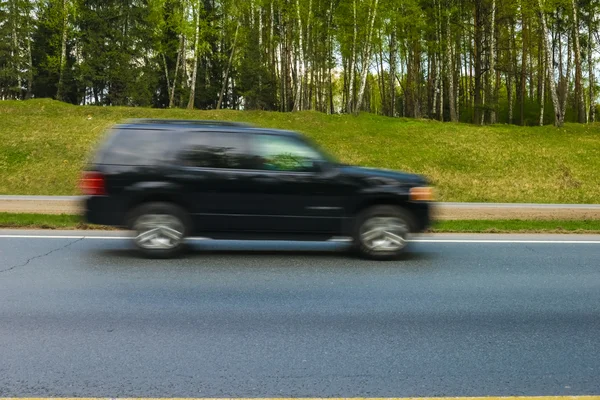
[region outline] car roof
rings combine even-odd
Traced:
[[[295,137],[302,136],[298,133],[293,131],[255,127],[250,124],[230,121],[208,120],[188,120],[166,119],[133,119],[116,126],[117,129],[154,130],[171,130],[191,132],[206,131],[239,132],[245,132],[249,134],[268,134]]]

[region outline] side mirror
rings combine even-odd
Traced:
[[[336,175],[338,170],[335,165],[323,160],[321,161],[315,162],[315,167],[318,172],[322,175],[326,177],[332,177]]]

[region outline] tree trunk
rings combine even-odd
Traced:
[[[593,7],[590,7],[589,15],[588,34],[588,58],[589,92],[589,116],[588,121],[592,123],[595,122],[595,92],[594,88],[595,84],[595,78],[593,68],[593,51],[595,50],[594,46],[593,35],[593,26],[595,17]]]
[[[564,116],[562,114],[562,108],[559,104],[558,95],[557,96],[556,86],[553,75],[552,68],[547,68],[549,76],[549,82],[551,95],[554,109],[555,119],[555,126],[560,127],[562,126],[564,120]],[[544,41],[546,57],[546,63],[549,67],[551,65],[552,59],[550,54],[550,50],[552,46],[550,42],[549,42],[547,26],[543,8],[541,0],[538,0],[539,12],[541,22],[542,26],[542,30],[544,37]]]
[[[303,67],[304,63],[303,36],[303,31],[299,0],[296,0],[296,4],[298,28],[299,31],[298,36],[299,45],[298,43],[299,60],[297,60],[297,76],[296,95],[294,107],[294,111],[299,111],[303,109],[303,104],[302,99],[303,95],[304,73]]]
[[[63,0],[63,13],[61,45],[61,53],[59,69],[59,78],[56,99],[62,101],[64,96],[64,72],[66,64],[66,48],[67,40],[68,18],[68,0]]]
[[[173,83],[171,87],[171,90],[169,102],[169,108],[172,108],[174,105],[174,98],[177,79],[181,60],[182,54],[184,50],[184,38],[182,33],[180,36],[180,48],[177,55],[175,71],[173,81]]]
[[[199,35],[200,13],[200,9],[201,5],[199,0],[196,5],[195,26],[194,51],[194,57],[192,69],[192,75],[189,100],[187,106],[188,109],[193,109],[194,105],[196,89],[196,81],[198,65],[198,51]]]
[[[17,80],[17,84],[16,89],[14,96],[15,99],[20,99],[22,90],[22,83],[20,71],[20,64],[19,60],[20,56],[20,51],[18,43],[17,28],[18,23],[17,19],[19,15],[18,5],[17,7],[16,1],[11,2],[12,7],[11,11],[12,17],[12,38],[11,59],[16,76]]]
[[[540,110],[539,125],[542,126],[544,125],[545,101],[545,84],[546,68],[547,68],[546,64],[543,60],[545,50],[543,45],[540,49],[542,59],[540,61],[541,65],[540,72],[541,76],[540,83],[540,92],[539,96],[540,104]]]
[[[34,76],[33,65],[32,49],[31,44],[32,41],[30,32],[29,34],[28,32],[27,42],[28,64],[28,69],[27,90],[25,99],[29,99],[32,97],[33,81]],[[30,31],[28,28],[29,33]],[[29,27],[29,23],[28,26]]]
[[[384,67],[383,54],[383,40],[381,40],[379,48],[379,72],[378,72],[381,89],[381,94],[380,92],[381,97],[382,111],[383,115],[389,115],[386,89],[386,85],[384,73],[385,73]],[[380,30],[379,37],[384,37]]]
[[[511,20],[510,27],[510,36],[508,40],[508,55],[509,63],[508,61],[509,69],[506,74],[507,86],[508,115],[508,123],[511,124],[513,123],[513,81],[514,65],[513,60],[516,59],[515,47],[514,38],[515,37],[514,30],[514,24]]]
[[[352,48],[352,56],[348,64],[348,68],[350,72],[350,77],[348,83],[347,109],[348,114],[352,112],[353,105],[353,101],[355,96],[355,87],[354,83],[355,77],[356,52],[357,31],[358,27],[356,12],[356,0],[353,0],[353,27],[354,25]]]
[[[170,94],[171,90],[171,86],[169,74],[168,67],[166,60],[166,58],[163,51],[161,51],[160,56],[161,54],[161,59],[163,63],[163,66],[166,80],[167,88],[167,93]]]
[[[450,18],[450,6],[446,11],[446,53],[445,72],[446,78],[448,82],[448,94],[450,118],[451,123],[457,121],[455,101],[454,86],[454,78],[452,69],[452,51],[451,47],[452,39],[451,41]]]
[[[371,14],[370,25],[367,36],[366,49],[364,56],[362,70],[361,85],[358,93],[358,97],[355,109],[355,113],[359,112],[362,105],[363,99],[368,73],[369,68],[369,64],[371,57],[372,45],[371,41],[374,28],[374,24],[376,17],[378,4],[378,0],[374,0],[373,8]]]
[[[492,0],[492,15],[491,13],[489,48],[490,46],[489,55],[489,90],[488,101],[490,104],[490,116],[489,121],[492,125],[496,123],[496,106],[497,101],[496,94],[496,82],[495,59],[496,55],[495,50],[496,43],[495,42],[495,28],[496,20],[495,22],[496,8],[496,0]]]
[[[396,67],[396,31],[395,20],[391,20],[394,25],[390,37],[390,60],[389,83],[390,101],[390,105],[389,116],[393,117],[395,116],[396,100],[396,87],[395,83]]]
[[[565,117],[568,97],[569,97],[569,81],[571,74],[571,70],[572,62],[571,53],[572,49],[570,36],[568,36],[567,45],[567,59],[566,74],[563,81],[563,90],[561,102],[561,114],[562,120],[560,125],[562,126]]]
[[[575,79],[576,103],[578,118],[578,123],[586,123],[586,114],[584,96],[582,81],[582,67],[580,46],[579,39],[579,22],[576,2],[575,0],[571,0],[572,5],[573,27],[574,59],[576,72]]]
[[[332,37],[332,32],[330,32],[331,27],[333,20],[333,10],[334,0],[331,0],[330,5],[327,34],[328,38],[328,46],[329,44],[328,53],[328,57],[327,61],[328,73],[329,99],[329,113],[332,114],[335,112],[334,108],[333,93],[332,70],[332,61],[334,56],[333,52]]]
[[[218,110],[222,108],[221,107],[223,99],[227,85],[229,74],[233,59],[236,48],[238,33],[240,26],[240,21],[238,23],[234,37],[234,40],[230,54],[227,67],[225,71],[222,87],[220,93],[219,98],[216,109]]]
[[[443,122],[444,120],[444,71],[447,66],[442,54],[442,49],[440,48],[436,53],[438,60],[438,66],[436,74],[438,78],[439,90],[439,98],[438,119]],[[443,41],[442,36],[442,19],[441,4],[441,0],[438,0],[438,17],[436,22],[437,28],[437,42],[441,45]],[[446,46],[449,47],[449,42]]]
[[[525,125],[525,112],[526,90],[527,71],[526,64],[527,56],[528,40],[528,35],[527,22],[525,18],[524,12],[522,11],[523,40],[522,47],[521,69],[520,86],[521,84],[520,93],[520,125]]]
[[[475,71],[474,78],[475,82],[474,93],[474,117],[473,122],[476,124],[481,124],[482,110],[482,84],[481,80],[482,70],[482,21],[483,17],[482,6],[482,0],[476,0],[475,5],[474,28],[475,36],[473,54]]]

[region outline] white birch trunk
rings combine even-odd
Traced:
[[[541,79],[540,102],[540,110],[539,125],[542,126],[544,125],[545,102],[545,78]],[[547,63],[542,60],[542,74],[544,78],[546,75],[547,67],[548,69]],[[544,46],[544,48],[540,49],[544,55],[545,51],[545,47],[547,46]]]
[[[374,0],[373,8],[371,14],[370,26],[368,31],[367,38],[366,46],[367,46],[364,56],[362,69],[361,84],[359,89],[357,101],[355,109],[355,113],[358,113],[362,105],[366,84],[370,61],[371,57],[372,45],[371,41],[374,28],[374,24],[377,12],[378,0]]]
[[[508,123],[511,124],[513,123],[513,112],[514,108],[513,103],[514,102],[513,97],[513,84],[512,80],[513,72],[513,54],[514,50],[512,46],[513,46],[514,36],[514,24],[511,24],[510,32],[511,36],[508,41],[508,49],[509,57],[511,58],[511,62],[508,64],[512,65],[507,73],[507,80],[508,114]]]
[[[299,36],[299,41],[298,48],[299,58],[297,61],[297,87],[294,108],[295,111],[299,111],[303,109],[303,93],[304,75],[305,73],[303,68],[304,66],[303,31],[301,15],[300,6],[299,0],[296,0],[296,5],[298,22]]]
[[[22,85],[20,70],[20,64],[19,60],[20,54],[18,43],[18,39],[16,27],[17,27],[18,9],[15,1],[13,1],[11,10],[12,14],[12,34],[13,46],[11,50],[11,57],[16,74],[17,78],[17,88],[18,90],[17,99],[21,97]]]
[[[569,94],[569,84],[571,73],[572,60],[571,55],[572,50],[571,45],[571,39],[568,35],[567,46],[567,59],[566,74],[564,80],[564,90],[563,97],[561,101],[561,121],[560,126],[562,126],[564,122],[564,118],[566,113],[567,101]]]
[[[163,62],[164,71],[167,85],[167,93],[171,94],[170,93],[171,91],[171,87],[169,73],[167,64],[165,56],[163,51],[161,51],[161,58]]]
[[[216,109],[218,110],[221,109],[222,102],[227,85],[228,78],[234,55],[236,48],[238,34],[241,23],[238,23],[234,37],[234,41],[232,47],[227,67],[224,75],[223,82],[219,98]]]
[[[352,53],[352,57],[349,63],[350,76],[348,84],[349,90],[348,88],[347,111],[348,113],[352,112],[353,100],[355,96],[354,89],[354,82],[355,78],[354,73],[355,73],[356,55],[357,28],[356,5],[356,0],[353,0],[353,21],[354,29],[353,34]]]
[[[304,57],[301,61],[303,64],[303,70],[305,75],[304,80],[305,84],[304,85],[304,91],[307,91],[314,83],[312,78],[314,71],[312,63],[308,64]],[[310,38],[311,31],[310,24],[312,20],[312,0],[309,0],[309,8],[308,15],[306,23],[306,42],[307,52],[311,45]],[[309,107],[311,99],[308,99]],[[310,70],[311,74],[308,74]],[[308,96],[304,96],[305,99]],[[311,79],[308,78],[311,77]]]
[[[188,109],[194,109],[194,104],[196,89],[196,81],[198,65],[198,51],[199,33],[200,13],[200,9],[201,5],[199,0],[196,5],[195,24],[195,30],[193,58],[192,74],[190,88],[190,93],[189,100],[187,106]]]
[[[181,61],[182,55],[184,51],[184,38],[182,33],[180,36],[180,48],[177,55],[176,63],[173,81],[171,88],[169,103],[169,108],[172,108],[174,105],[174,97],[177,79]]]
[[[549,77],[550,90],[554,109],[555,119],[555,125],[558,127],[562,126],[564,119],[562,112],[562,106],[560,106],[554,78],[552,68],[547,68],[548,73]],[[541,0],[538,0],[539,9],[539,13],[543,31],[544,38],[544,42],[546,58],[546,62],[547,66],[550,66],[552,61],[550,50],[552,47],[551,40],[548,36],[548,32],[544,11]]]
[[[446,51],[445,74],[448,81],[448,90],[450,118],[450,122],[456,122],[457,120],[455,102],[454,84],[452,62],[453,59],[452,54],[452,45],[450,25],[450,12],[449,8],[446,12]]]

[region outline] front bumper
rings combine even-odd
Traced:
[[[427,231],[431,226],[433,221],[432,218],[434,204],[431,202],[411,202],[410,206],[410,210],[412,213],[414,221],[414,233],[419,233]]]

